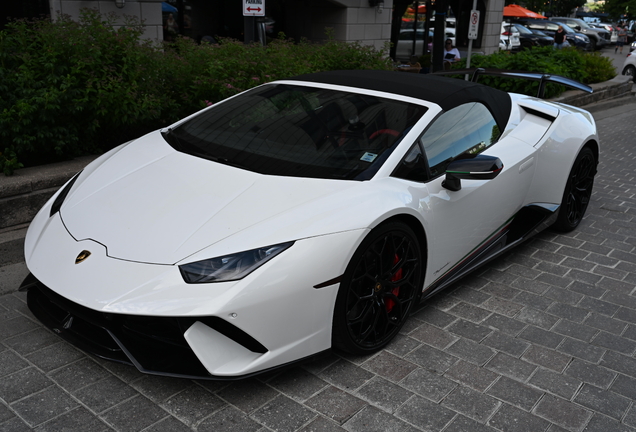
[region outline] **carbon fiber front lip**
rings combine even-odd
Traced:
[[[28,288],[27,305],[33,313],[44,325],[69,342],[86,352],[97,357],[125,364],[133,365],[143,373],[192,378],[211,378],[209,374],[187,344],[180,329],[183,324],[176,318],[161,318],[111,314],[94,311],[63,298],[39,282]]]

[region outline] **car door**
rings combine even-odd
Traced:
[[[534,169],[534,147],[513,137],[500,138],[501,133],[490,111],[482,103],[468,103],[443,113],[433,123],[420,137],[418,145],[427,160],[429,180],[419,189],[420,209],[427,224],[426,231],[428,248],[427,267],[425,286],[435,288],[443,278],[452,278],[469,259],[503,230],[523,205],[531,182]],[[497,156],[503,163],[503,168],[495,179],[487,180],[461,180],[461,189],[456,192],[443,187],[446,168],[453,160],[471,157],[478,154]]]

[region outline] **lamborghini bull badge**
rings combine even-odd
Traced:
[[[79,253],[75,260],[75,264],[77,264],[81,263],[87,259],[91,254],[91,252],[87,250],[83,250],[83,251]]]

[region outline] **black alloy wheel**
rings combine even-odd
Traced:
[[[354,354],[367,354],[382,348],[395,337],[406,320],[421,295],[423,272],[423,259],[418,240],[414,233],[407,225],[397,222],[392,222],[381,225],[369,233],[354,254],[344,274],[336,301],[333,323],[332,341],[335,348]]]
[[[557,220],[554,225],[554,228],[563,232],[568,232],[573,230],[579,225],[583,218],[589,203],[592,192],[597,163],[593,153],[589,147],[585,147],[579,153],[574,163],[566,184]]]

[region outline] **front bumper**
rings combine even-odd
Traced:
[[[196,323],[200,323],[223,338],[227,339],[244,351],[246,356],[255,358],[264,354],[269,350],[246,333],[226,321],[216,317],[158,317],[115,314],[95,311],[68,300],[49,289],[31,274],[23,282],[21,289],[28,289],[27,300],[28,306],[33,313],[44,325],[63,338],[84,351],[100,358],[134,366],[142,372],[151,374],[190,378],[224,378],[211,375],[198,358],[183,335]],[[236,379],[246,376],[234,376],[225,378]]]
[[[600,47],[604,47],[610,44],[610,41],[599,35],[597,42],[597,47],[602,48]]]

